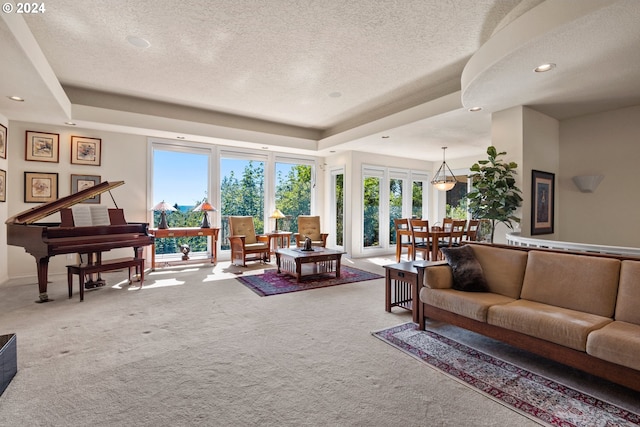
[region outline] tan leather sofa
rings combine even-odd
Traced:
[[[482,270],[490,292],[468,292],[453,289],[453,274],[449,264],[427,267],[424,287],[419,291],[420,328],[425,329],[425,317],[450,323],[469,329],[634,389],[640,391],[640,275],[640,259],[635,258],[579,253],[571,253],[540,249],[469,243]]]

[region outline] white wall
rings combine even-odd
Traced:
[[[640,159],[640,106],[626,108],[575,118],[561,122],[560,129],[561,144],[560,149],[561,171],[559,179],[559,191],[562,202],[559,219],[562,226],[558,240],[607,245],[640,247],[640,227],[637,222],[640,209],[640,200],[637,196],[638,166]],[[581,193],[572,181],[573,175],[600,174],[606,176],[594,193]]]
[[[0,202],[0,247],[6,247],[6,226],[4,226],[4,222],[8,216],[8,202]],[[8,278],[8,258],[6,250],[5,251],[0,252],[0,283],[5,282]],[[8,145],[8,141],[5,141],[5,147],[7,154],[7,159],[0,158],[0,169],[1,169],[7,172],[7,179],[9,176],[9,164],[8,160],[10,152]],[[8,129],[9,128],[8,123],[8,119],[4,116],[0,114],[0,123]],[[11,190],[5,181],[5,190],[7,194],[16,190]],[[9,130],[8,131],[8,137],[11,137]],[[8,201],[8,195],[6,200]]]
[[[3,218],[3,223],[6,218],[38,205],[31,203],[24,203],[24,171],[58,173],[59,197],[71,195],[71,174],[92,175],[99,175],[102,181],[126,181],[123,185],[111,191],[119,208],[124,210],[128,222],[147,222],[146,195],[147,158],[146,137],[140,136],[83,129],[67,126],[56,126],[10,121],[9,126],[9,134],[8,159],[11,165],[7,179],[11,186],[7,199],[8,212]],[[60,135],[59,163],[25,161],[25,134],[26,130],[56,133]],[[102,147],[101,166],[71,165],[71,144],[70,139],[71,135],[100,138]],[[35,277],[36,271],[35,258],[20,247],[7,246],[7,258],[8,266],[0,270],[7,273],[10,278]],[[51,258],[49,269],[50,274],[64,273],[69,260],[65,255]],[[117,249],[104,258],[128,255],[131,249]],[[114,208],[109,192],[101,195],[101,204]],[[60,220],[57,214],[43,220],[43,222],[56,222]],[[2,233],[6,233],[4,225]]]

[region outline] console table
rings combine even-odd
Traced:
[[[155,228],[149,229],[149,233],[155,237],[151,250],[151,268],[156,269],[155,256],[155,239],[162,238],[193,237],[208,236],[211,249],[211,255],[210,257],[212,265],[217,263],[217,241],[220,228],[210,228],[188,227],[186,228],[169,228],[163,229]]]

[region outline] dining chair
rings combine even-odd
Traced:
[[[405,218],[398,219],[394,219],[394,223],[396,235],[396,263],[399,263],[402,255],[402,250],[403,248],[407,249],[407,256],[410,261],[412,258],[412,248],[413,250],[412,237],[411,232],[409,224],[409,219]]]
[[[452,220],[451,235],[449,238],[449,246],[460,246],[464,236],[467,220]]]
[[[467,228],[465,232],[465,240],[468,241],[476,241],[477,239],[477,233],[480,221],[476,219],[472,219],[468,221]]]
[[[409,220],[411,231],[411,240],[412,246],[411,259],[415,261],[417,252],[422,252],[424,261],[431,259],[432,245],[433,244],[429,230],[429,224],[428,220],[416,219]]]

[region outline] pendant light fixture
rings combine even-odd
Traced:
[[[443,160],[442,164],[435,175],[431,183],[437,190],[444,191],[448,191],[452,189],[455,185],[457,181],[453,173],[446,163],[445,158],[445,151],[448,147],[442,147],[443,151]],[[449,175],[447,177],[447,170]]]

